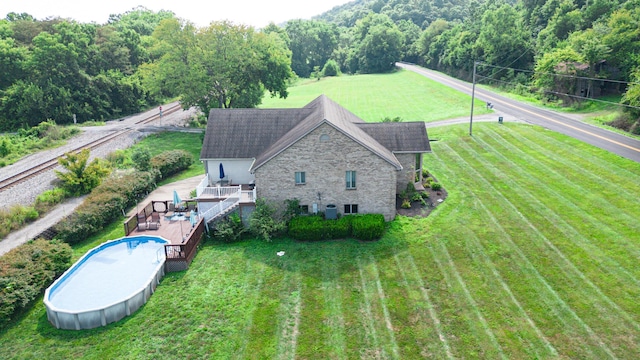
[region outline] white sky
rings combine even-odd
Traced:
[[[95,0],[0,0],[0,18],[4,18],[8,12],[21,13],[25,12],[40,20],[49,17],[55,17],[70,18],[83,23],[94,22],[100,24],[106,23],[110,14],[120,14],[141,5],[153,11],[166,10],[172,11],[177,17],[191,21],[200,27],[206,26],[212,21],[228,19],[236,23],[251,25],[258,28],[266,26],[270,21],[278,24],[288,20],[301,18],[307,19],[331,9],[335,6],[347,3],[349,0],[224,0]]]

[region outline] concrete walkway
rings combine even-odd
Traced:
[[[138,203],[140,209],[151,201],[154,200],[158,201],[171,200],[173,199],[173,192],[175,189],[182,200],[191,199],[190,193],[196,188],[204,177],[204,174],[178,181],[159,187]],[[127,216],[133,216],[137,211],[136,206],[127,213]]]
[[[50,211],[43,217],[16,231],[9,234],[5,238],[0,241],[0,257],[12,249],[32,239],[59,222],[68,215],[74,212],[77,207],[81,204],[85,197],[71,199],[59,205]],[[205,175],[199,175],[194,177],[182,180],[162,186],[153,191],[144,199],[139,204],[140,208],[152,200],[173,200],[173,190],[177,191],[179,196],[183,199],[191,199],[190,192],[195,189]],[[130,216],[136,213],[136,207],[133,207],[127,215]]]
[[[43,217],[18,230],[8,234],[5,238],[0,241],[0,257],[12,249],[32,239],[53,226],[63,219],[65,217],[74,212],[76,208],[80,205],[85,198],[85,196],[81,197],[75,198],[69,200],[57,206],[50,211]]]

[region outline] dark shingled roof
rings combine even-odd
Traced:
[[[311,109],[214,109],[210,111],[206,134],[201,152],[200,159],[256,158],[264,151],[290,130],[304,118],[310,114]]]
[[[297,109],[212,109],[210,113],[204,142],[200,158],[205,159],[255,158],[251,171],[255,170],[322,124],[328,124],[376,154],[400,170],[402,166],[392,152],[430,152],[430,147],[424,123],[387,123],[367,124],[355,115],[322,94],[303,108]]]
[[[395,153],[422,153],[431,151],[429,140],[427,134],[425,122],[401,122],[397,123],[362,123],[357,125],[383,146]]]

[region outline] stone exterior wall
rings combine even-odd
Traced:
[[[397,193],[399,193],[405,190],[408,182],[415,183],[415,171],[416,153],[404,154],[395,154],[396,157],[403,166],[403,170],[398,172],[396,189]]]
[[[344,204],[358,204],[358,213],[382,213],[388,222],[396,216],[395,204],[397,177],[398,171],[389,163],[326,123],[322,125],[256,170],[255,177],[257,196],[277,202],[295,198],[299,199],[301,205],[308,205],[311,212],[315,203],[320,211],[325,211],[327,204],[335,204],[339,213],[344,213]],[[356,171],[356,189],[346,189],[345,171]],[[295,185],[295,172],[305,172],[306,182],[302,185]]]

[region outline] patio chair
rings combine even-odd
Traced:
[[[146,217],[142,214],[137,214],[138,224],[137,226],[139,231],[143,231],[148,229],[148,224],[146,220]]]
[[[158,229],[160,225],[160,217],[159,213],[155,212],[152,212],[151,216],[151,220],[152,221],[148,222],[148,228],[151,230],[158,230]]]
[[[166,217],[172,217],[175,213],[175,204],[173,202],[169,202],[168,205],[168,210],[165,214]]]
[[[149,230],[158,230],[159,228],[159,223],[155,222],[148,222],[147,225]]]

